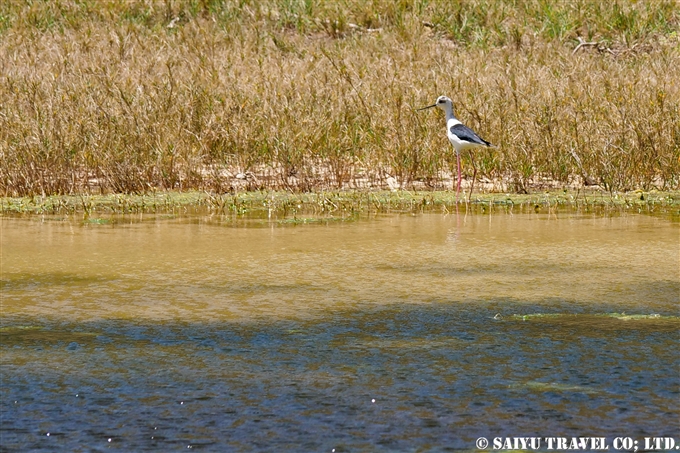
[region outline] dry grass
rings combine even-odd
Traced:
[[[141,194],[153,189],[197,189],[220,193],[238,188],[271,188],[301,191],[354,187],[383,187],[390,175],[404,188],[441,188],[450,181],[455,159],[445,136],[441,112],[414,112],[443,93],[453,97],[460,118],[499,148],[475,152],[474,159],[480,175],[498,187],[523,192],[544,181],[563,186],[593,182],[610,191],[645,189],[678,190],[680,184],[680,8],[676,2],[525,1],[342,1],[281,0],[128,2],[63,0],[5,3],[0,6],[0,193],[9,196],[112,192]],[[465,169],[471,173],[470,155],[465,155]],[[580,39],[591,44],[576,48]]]

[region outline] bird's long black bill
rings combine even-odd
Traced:
[[[434,107],[438,106],[436,105],[438,104],[435,104],[421,108],[417,109],[417,111],[419,111],[427,109]]]

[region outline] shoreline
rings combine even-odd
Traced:
[[[634,191],[623,193],[611,193],[595,190],[555,190],[524,194],[498,193],[474,193],[469,203],[466,195],[461,192],[457,205],[455,191],[388,191],[351,190],[347,191],[296,192],[276,191],[255,191],[218,194],[201,191],[156,191],[145,194],[65,195],[22,197],[0,197],[0,216],[63,214],[101,215],[183,213],[188,214],[213,213],[228,214],[245,217],[265,213],[285,216],[303,214],[328,215],[346,215],[371,213],[426,212],[478,211],[484,213],[499,209],[522,211],[571,211],[612,210],[635,213],[665,214],[680,219],[680,191]]]

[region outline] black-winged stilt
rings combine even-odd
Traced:
[[[465,150],[477,147],[496,147],[489,142],[483,139],[471,129],[461,123],[455,116],[453,110],[453,103],[451,99],[445,96],[439,96],[434,104],[417,110],[423,110],[435,107],[442,109],[445,113],[446,117],[447,135],[456,152],[458,180],[457,184],[456,199],[460,191],[462,177],[461,170],[460,153]],[[474,184],[474,180],[476,176],[476,167],[475,167],[472,184]]]

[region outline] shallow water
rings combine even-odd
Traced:
[[[680,442],[679,224],[645,215],[515,214],[487,215],[393,215],[355,221],[288,225],[275,222],[244,222],[216,216],[115,218],[98,220],[2,218],[2,294],[0,443],[4,451],[102,449],[133,451],[203,448],[210,451],[286,450],[297,451],[431,451],[475,448],[476,437],[521,436],[675,437]],[[614,313],[651,316],[603,316]]]

